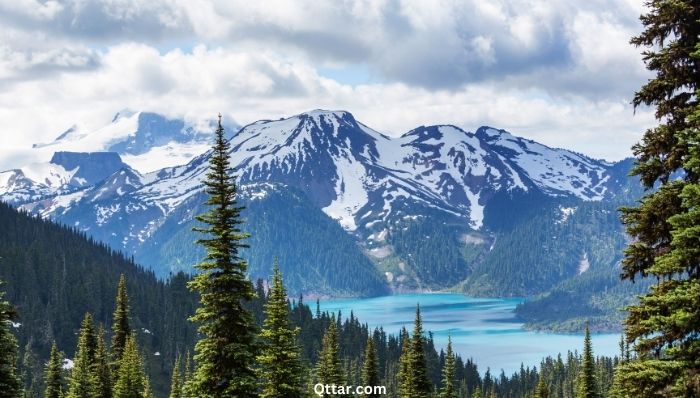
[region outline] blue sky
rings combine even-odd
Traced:
[[[120,109],[146,110],[189,119],[207,119],[219,112],[239,124],[286,116],[316,108],[348,110],[364,123],[388,135],[399,135],[419,125],[454,124],[471,131],[484,124],[504,129],[549,145],[573,149],[599,158],[618,159],[631,155],[630,147],[655,120],[648,109],[633,111],[630,102],[635,90],[650,76],[643,66],[638,50],[629,45],[629,38],[641,30],[638,16],[645,11],[641,1],[621,0],[575,2],[559,0],[478,1],[364,0],[329,1],[149,0],[60,1],[0,0],[0,124],[5,144],[0,151],[0,167],[6,167],[19,156],[29,156],[31,143],[48,141],[75,123],[91,128],[102,127]]]

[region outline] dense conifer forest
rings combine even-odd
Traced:
[[[137,266],[133,261],[80,233],[17,211],[0,202],[0,278],[5,282],[0,289],[0,398],[36,398],[266,397],[355,396],[357,391],[344,386],[382,386],[384,390],[363,390],[361,396],[415,398],[500,398],[700,397],[700,302],[700,271],[698,267],[700,236],[700,110],[697,97],[700,81],[700,9],[695,2],[651,0],[642,21],[645,30],[631,42],[646,49],[644,59],[648,69],[657,74],[635,94],[634,106],[655,106],[660,125],[647,131],[635,150],[638,160],[633,171],[649,191],[636,206],[622,208],[623,220],[633,241],[628,242],[620,268],[623,280],[646,281],[639,289],[642,295],[629,306],[618,357],[596,357],[587,320],[581,351],[548,358],[511,375],[481,369],[470,359],[454,353],[451,342],[443,349],[438,349],[417,305],[413,327],[390,336],[380,328],[372,330],[353,314],[332,314],[306,304],[303,298],[288,298],[280,265],[285,259],[271,261],[271,277],[254,283],[248,277],[248,264],[241,254],[250,242],[238,200],[238,186],[227,156],[229,145],[219,122],[206,185],[206,211],[199,216],[201,237],[198,242],[206,252],[193,279],[177,273],[165,283]],[[600,217],[601,225],[612,224],[612,216],[593,205],[581,211],[589,217]],[[533,240],[544,240],[550,226],[533,228]],[[513,268],[503,259],[505,270],[527,279],[529,272]],[[578,251],[577,241],[566,244],[567,250]],[[622,242],[610,241],[599,243],[622,248]],[[404,237],[408,243],[419,238],[409,235]],[[566,271],[545,267],[550,273]],[[590,229],[577,234],[595,235]]]

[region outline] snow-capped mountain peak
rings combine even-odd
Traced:
[[[73,125],[51,142],[32,145],[38,157],[48,161],[55,152],[63,151],[76,152],[94,152],[101,151],[118,153],[127,164],[143,173],[183,164],[208,150],[213,136],[212,120],[205,122],[197,121],[189,122],[179,119],[172,119],[156,113],[140,111],[122,110],[114,115],[110,122],[97,129],[89,129],[79,124]],[[235,131],[236,125],[229,129]]]
[[[486,210],[492,198],[500,193],[516,191],[541,193],[552,196],[568,196],[586,200],[599,200],[610,195],[612,165],[570,151],[552,148],[490,127],[481,127],[474,134],[452,125],[421,126],[395,138],[388,137],[359,122],[347,111],[314,110],[278,120],[264,120],[249,124],[232,135],[230,156],[240,184],[275,183],[301,192],[316,206],[347,230],[360,235],[378,232],[395,221],[428,213],[446,215],[476,229],[484,228]],[[91,136],[120,138],[109,143],[108,147],[120,153],[126,167],[110,168],[114,172],[98,183],[81,175],[68,159],[57,160],[50,170],[0,173],[0,198],[11,201],[24,186],[42,187],[35,195],[36,201],[25,206],[84,228],[107,228],[112,224],[121,226],[114,240],[125,248],[134,248],[149,238],[167,218],[175,214],[191,213],[193,200],[203,189],[202,182],[208,167],[206,149],[211,143],[202,144],[201,152],[185,164],[144,172],[134,165],[134,158],[152,160],[159,149],[171,144],[160,145],[162,136],[177,142],[199,136],[199,132],[187,129],[186,124],[143,112],[118,116],[108,127],[79,138],[76,142],[87,143]],[[54,187],[77,177],[92,181],[70,191]],[[56,183],[42,185],[39,177],[47,174],[55,176]]]

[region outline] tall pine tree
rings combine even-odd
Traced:
[[[328,327],[322,339],[322,348],[320,352],[316,370],[316,382],[329,386],[331,385],[340,386],[344,385],[343,369],[340,354],[340,347],[336,321],[331,317]]]
[[[542,371],[539,376],[537,385],[534,393],[533,398],[549,398],[550,394],[549,393],[549,389],[546,382],[544,373]]]
[[[94,362],[92,368],[92,374],[95,379],[97,396],[101,398],[112,398],[112,391],[113,385],[111,364],[104,337],[105,332],[101,325],[97,333],[97,345]]]
[[[97,348],[97,341],[94,328],[92,314],[86,313],[81,325],[75,357],[73,363],[73,367],[70,374],[67,398],[92,398],[97,392],[97,381],[94,375],[93,370],[95,362],[95,355]]]
[[[413,332],[409,342],[409,348],[403,352],[401,360],[403,364],[401,370],[401,380],[399,380],[399,394],[401,398],[426,398],[430,396],[432,385],[428,377],[428,373],[427,364],[425,356],[425,338],[423,335],[422,320],[419,306],[417,306]]]
[[[247,263],[240,256],[240,251],[247,246],[242,242],[249,236],[240,230],[242,222],[241,215],[242,207],[237,205],[238,190],[228,154],[231,145],[224,137],[220,116],[216,134],[216,140],[209,159],[210,166],[204,182],[209,211],[196,219],[207,227],[194,229],[209,235],[209,238],[197,240],[207,249],[207,257],[195,267],[200,271],[189,284],[190,289],[199,293],[200,304],[191,320],[200,324],[198,330],[203,337],[196,343],[196,368],[188,387],[197,397],[256,397],[258,387],[254,363],[256,355],[255,330],[253,317],[243,306],[256,296],[251,283],[246,277]]]
[[[633,45],[644,48],[643,57],[647,68],[656,74],[635,95],[633,102],[635,106],[645,105],[654,107],[659,125],[646,131],[641,142],[633,148],[637,159],[633,174],[638,175],[646,188],[659,187],[644,197],[638,207],[622,209],[624,223],[633,239],[626,251],[623,263],[623,277],[633,281],[639,277],[653,276],[656,282],[637,304],[631,306],[625,324],[627,339],[637,354],[637,358],[620,365],[617,370],[616,381],[623,392],[629,396],[700,396],[700,289],[700,116],[698,112],[698,90],[700,86],[700,60],[697,55],[700,39],[700,6],[696,0],[648,0],[647,11],[641,18],[645,30],[631,40]]]
[[[119,278],[116,300],[116,304],[112,324],[112,353],[114,361],[117,362],[121,359],[122,352],[123,352],[127,337],[131,334],[131,330],[129,318],[129,305],[125,277],[123,273]]]
[[[64,389],[63,374],[63,357],[58,349],[55,341],[53,342],[50,354],[49,360],[45,369],[44,376],[45,383],[44,398],[62,398]]]
[[[300,328],[294,328],[291,323],[288,299],[277,259],[274,259],[272,281],[268,296],[268,301],[265,306],[265,317],[260,336],[262,340],[262,349],[258,359],[260,366],[260,377],[262,381],[262,387],[261,398],[292,398],[304,396],[304,386],[302,380],[302,367],[300,355],[300,348],[296,340]]]
[[[442,389],[440,394],[440,398],[457,398],[457,390],[455,384],[456,371],[455,364],[455,356],[452,348],[451,337],[448,337],[448,343],[445,358],[445,362],[442,374]]]
[[[172,371],[171,382],[171,386],[170,391],[169,398],[183,398],[183,383],[182,378],[181,359],[181,355],[177,355]]]
[[[9,302],[4,299],[5,292],[0,290],[0,398],[18,398],[22,396],[22,387],[17,373],[18,345],[16,338],[10,329],[13,321],[16,320],[17,313],[13,306]],[[0,280],[0,287],[2,283]]]
[[[143,398],[150,393],[150,389],[148,381],[143,369],[143,364],[134,335],[130,334],[126,339],[122,357],[119,362],[113,393],[113,398]]]
[[[364,361],[361,376],[362,386],[379,386],[380,381],[377,356],[372,335],[370,334],[368,337],[364,355]],[[377,398],[381,395],[373,391],[373,393],[365,394],[362,397],[369,398]]]
[[[581,367],[578,379],[576,398],[599,398],[597,381],[596,378],[595,359],[593,354],[591,337],[588,323],[586,326],[584,340],[584,347],[582,357]]]

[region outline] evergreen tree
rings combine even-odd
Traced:
[[[538,383],[535,390],[533,398],[549,398],[550,396],[548,387],[543,373],[541,373],[538,380]]]
[[[121,274],[118,285],[115,310],[113,315],[112,330],[112,354],[115,362],[119,361],[123,352],[127,337],[131,334],[131,330],[129,318],[129,301],[126,288],[126,280],[124,274]]]
[[[104,337],[104,329],[100,326],[97,336],[97,345],[94,362],[92,368],[92,374],[95,378],[97,397],[102,398],[112,398],[113,381],[112,380],[112,371]]]
[[[378,363],[376,351],[374,345],[374,340],[370,334],[368,337],[364,355],[364,361],[361,376],[362,386],[379,386],[380,380],[378,370]],[[374,393],[364,394],[363,397],[368,398],[376,398],[381,395]]]
[[[400,337],[401,345],[401,355],[399,359],[399,368],[397,377],[398,387],[397,389],[399,397],[404,398],[410,397],[412,392],[411,388],[414,384],[413,379],[413,373],[411,365],[411,357],[412,359],[410,339],[406,330],[402,328]]]
[[[410,346],[402,355],[401,379],[399,382],[399,395],[403,398],[424,398],[429,396],[431,391],[431,384],[428,378],[428,373],[424,347],[425,343],[419,306],[417,306],[413,332],[409,342]]]
[[[9,302],[4,300],[5,291],[0,291],[0,398],[19,398],[22,394],[22,389],[19,378],[17,374],[18,346],[17,340],[10,329],[12,323],[16,318],[17,314],[14,308]],[[0,287],[2,283],[0,280]]]
[[[247,264],[240,256],[240,250],[247,246],[242,242],[249,236],[241,231],[240,226],[243,222],[240,216],[242,209],[237,203],[238,190],[228,155],[230,144],[224,137],[220,116],[216,134],[216,141],[209,159],[210,167],[204,181],[205,191],[209,196],[206,204],[209,208],[208,212],[196,218],[208,227],[194,229],[211,237],[196,241],[207,249],[207,257],[195,267],[200,271],[189,284],[190,289],[200,294],[200,304],[191,320],[200,324],[198,330],[203,337],[197,342],[195,360],[197,365],[193,376],[189,383],[193,394],[199,397],[254,397],[258,388],[256,375],[253,367],[256,353],[254,320],[244,305],[255,297],[251,282],[246,278]]]
[[[477,387],[474,391],[472,395],[472,398],[482,398],[481,388],[479,387]]]
[[[38,397],[43,389],[41,377],[42,367],[40,363],[34,347],[35,347],[34,339],[32,337],[24,347],[21,368],[20,377],[23,385],[25,398],[34,398]]]
[[[97,394],[97,381],[93,373],[93,369],[95,362],[95,355],[97,348],[97,344],[92,317],[91,313],[86,313],[81,325],[75,357],[73,363],[73,367],[70,374],[67,398],[91,398]]]
[[[191,392],[191,384],[189,383],[192,378],[192,368],[190,351],[188,350],[185,356],[185,361],[183,374],[182,385],[182,398],[192,398],[195,396]]]
[[[581,367],[578,380],[577,391],[577,398],[599,398],[597,381],[596,378],[595,359],[593,355],[592,345],[590,332],[588,324],[586,326],[584,340],[584,348],[583,350]]]
[[[63,398],[63,356],[58,350],[56,343],[54,342],[52,346],[50,356],[45,371],[45,385],[44,398]]]
[[[169,398],[183,398],[183,387],[181,363],[181,355],[177,355],[172,371],[171,384]]]
[[[143,398],[150,389],[148,381],[143,369],[143,365],[141,357],[138,351],[136,340],[133,334],[127,336],[121,360],[120,358],[113,394],[113,398]]]
[[[340,348],[336,321],[331,317],[328,327],[322,339],[322,348],[320,353],[316,370],[316,374],[317,382],[326,385],[333,385],[340,386],[344,385],[344,381],[342,364],[340,356]]]
[[[268,295],[268,301],[265,305],[265,317],[263,327],[260,334],[263,343],[261,353],[257,358],[260,365],[260,377],[262,381],[262,388],[261,397],[268,398],[282,398],[286,397],[293,398],[303,396],[302,367],[300,356],[300,349],[296,340],[300,328],[294,328],[291,323],[288,299],[277,259],[274,259],[273,273],[271,286]]]
[[[645,105],[654,107],[659,125],[646,131],[641,142],[633,148],[638,161],[632,173],[639,176],[646,189],[659,188],[645,196],[638,207],[623,209],[623,220],[633,240],[625,252],[622,277],[631,280],[652,276],[656,281],[647,294],[641,297],[638,303],[628,308],[629,312],[625,325],[627,339],[637,354],[637,358],[618,366],[616,379],[621,389],[630,396],[700,396],[700,335],[698,331],[700,284],[700,233],[700,112],[698,106],[698,90],[700,86],[700,61],[698,52],[700,39],[700,6],[695,0],[648,0],[646,14],[641,17],[644,31],[632,39],[632,45],[646,48],[642,55],[647,68],[656,74],[635,95],[633,102],[635,106]]]
[[[150,382],[148,378],[145,378],[144,381],[144,391],[142,395],[142,398],[154,398],[153,392],[151,387]]]
[[[448,337],[448,341],[447,350],[445,356],[445,362],[442,373],[442,388],[440,396],[442,398],[457,398],[457,389],[455,383],[455,375],[456,371],[455,366],[455,356],[452,349],[451,337]]]

